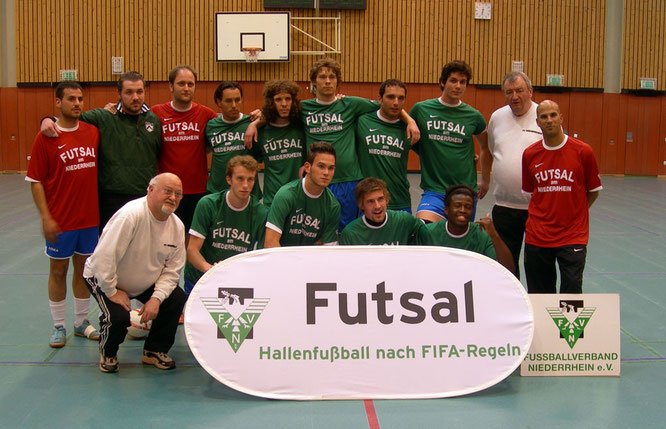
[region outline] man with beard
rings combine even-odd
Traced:
[[[67,337],[65,327],[67,276],[70,258],[73,266],[72,287],[74,295],[74,334],[94,340],[99,340],[99,334],[86,318],[89,311],[90,294],[85,285],[82,274],[85,261],[95,248],[98,240],[98,227],[99,222],[97,184],[97,156],[100,132],[94,127],[79,121],[84,102],[82,88],[77,82],[64,81],[56,89],[56,105],[60,111],[60,118],[55,124],[61,135],[52,139],[38,133],[33,145],[26,180],[30,183],[32,195],[41,217],[42,229],[46,242],[46,254],[49,258],[48,295],[54,329],[49,342],[50,346],[55,348],[64,347]]]
[[[159,173],[168,172],[175,174],[182,180],[183,188],[183,196],[176,213],[185,226],[185,231],[189,230],[196,205],[201,198],[206,194],[206,185],[208,178],[206,143],[204,132],[207,122],[217,117],[217,113],[206,106],[193,102],[196,86],[197,76],[193,69],[185,64],[172,69],[168,75],[172,101],[152,106],[151,110],[158,116],[162,124],[162,148],[158,162],[158,169]]]
[[[99,194],[100,232],[114,213],[127,202],[142,196],[151,178],[157,174],[157,161],[162,145],[160,120],[144,102],[145,94],[145,83],[142,75],[133,70],[122,74],[117,84],[119,100],[117,104],[117,115],[101,108],[94,109],[82,113],[80,120],[95,126],[100,130],[100,138],[98,164],[98,184]],[[53,138],[59,134],[55,126],[55,118],[44,118],[41,125],[41,133]]]
[[[140,311],[142,322],[152,321],[152,326],[144,345],[142,362],[166,370],[175,368],[175,362],[167,354],[174,342],[179,318],[186,300],[184,292],[178,285],[180,274],[185,262],[184,226],[177,216],[172,216],[182,197],[182,184],[178,177],[170,173],[163,173],[150,180],[146,196],[129,202],[113,215],[104,229],[93,255],[87,260],[83,274],[88,288],[98,302],[100,310],[100,356],[99,369],[103,372],[118,372],[117,352],[120,344],[124,341],[130,321],[130,299],[136,299],[144,304]]]

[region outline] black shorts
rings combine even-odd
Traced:
[[[582,293],[582,285],[587,249],[586,245],[571,245],[553,248],[547,248],[530,245],[525,242],[524,264],[528,289],[528,293],[557,293],[556,284],[557,278],[556,265],[559,266],[560,276],[560,293]]]

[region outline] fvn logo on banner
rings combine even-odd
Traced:
[[[620,376],[620,327],[619,294],[562,294],[558,295],[548,294],[534,294],[530,296],[535,314],[535,335],[530,350],[521,366],[521,376]]]
[[[252,395],[281,399],[427,398],[461,395],[484,389],[501,381],[517,368],[527,352],[533,335],[532,309],[524,288],[511,274],[493,260],[471,252],[435,247],[326,247],[268,249],[242,254],[218,264],[203,276],[188,299],[185,324],[187,340],[195,357],[212,376],[231,387]]]

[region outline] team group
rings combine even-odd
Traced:
[[[334,59],[324,58],[312,65],[309,78],[315,98],[299,101],[299,87],[293,81],[277,80],[265,84],[263,106],[251,116],[242,113],[243,89],[236,82],[221,82],[213,96],[221,114],[193,101],[197,74],[189,66],[178,66],[169,73],[172,101],[149,108],[144,103],[145,84],[139,72],[125,72],[118,82],[118,104],[83,112],[83,91],[77,82],[62,82],[55,91],[59,118],[45,117],[32,149],[27,176],[41,218],[50,264],[48,284],[49,303],[54,324],[51,347],[66,345],[65,314],[66,278],[70,257],[73,267],[74,334],[100,341],[100,371],[118,371],[117,350],[126,337],[132,298],[142,302],[141,320],[153,322],[144,346],[142,362],[167,370],[176,367],[169,354],[186,298],[198,279],[217,262],[255,248],[317,244],[434,245],[468,249],[493,258],[519,277],[518,261],[525,236],[524,264],[529,293],[555,293],[558,263],[562,293],[580,293],[589,231],[588,209],[602,187],[591,147],[564,134],[559,106],[551,101],[534,104],[530,79],[522,72],[509,72],[501,82],[507,105],[494,112],[487,126],[480,112],[460,100],[473,75],[467,63],[452,60],[443,67],[439,81],[441,97],[416,103],[408,114],[403,108],[408,89],[400,80],[390,79],[381,83],[378,102],[352,96],[340,96],[341,67]],[[406,164],[410,149],[420,155],[422,198],[413,217]],[[492,214],[474,222],[477,198],[483,198],[489,189],[491,167],[494,175],[496,202]],[[100,331],[96,330],[87,319],[91,292],[100,307]],[[479,142],[481,177],[478,181],[473,137]],[[264,162],[263,194],[257,182],[258,162]],[[185,291],[177,286],[185,265]],[[212,155],[209,175],[207,155]]]

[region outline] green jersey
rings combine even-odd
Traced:
[[[264,162],[264,172],[263,203],[268,206],[272,203],[273,197],[282,186],[298,178],[299,168],[303,166],[305,157],[305,136],[300,122],[283,126],[268,124],[259,130],[258,137],[258,142],[253,145],[253,152],[256,159]]]
[[[240,118],[233,122],[227,122],[221,117],[215,118],[209,121],[205,128],[205,132],[206,144],[212,149],[212,158],[210,176],[207,183],[206,190],[210,193],[219,192],[230,188],[226,180],[226,166],[229,160],[235,156],[240,155],[252,155],[250,151],[244,145],[244,135],[247,128],[251,121],[249,115],[241,114]],[[257,199],[261,199],[261,191],[257,180],[253,188],[252,193]]]
[[[475,154],[473,136],[483,133],[486,128],[485,120],[479,111],[464,103],[454,107],[445,105],[437,98],[416,103],[411,110],[410,114],[417,124],[421,133],[421,137],[414,149],[419,153],[421,165],[421,189],[444,194],[449,186],[459,184],[465,184],[477,191],[477,176],[474,158]]]
[[[194,213],[190,234],[204,239],[200,252],[204,259],[211,264],[254,249],[255,245],[259,248],[263,247],[265,231],[265,225],[268,209],[251,196],[249,201],[245,208],[239,210],[230,206],[227,197],[229,190],[204,196],[198,203]],[[201,272],[187,261],[185,269],[185,277],[194,283],[202,276]]]
[[[422,244],[427,241],[425,226],[421,220],[415,218],[408,213],[403,211],[399,211],[387,210],[385,222],[378,226],[370,225],[364,215],[356,219],[347,225],[342,232],[340,242],[341,245],[395,245]]]
[[[406,136],[406,124],[400,120],[390,121],[381,117],[378,111],[360,116],[357,121],[356,131],[357,147],[360,166],[363,176],[380,178],[386,182],[390,197],[388,209],[398,209],[411,208],[410,187],[407,177],[407,165],[411,143]]]
[[[491,258],[497,260],[495,249],[489,236],[475,223],[470,223],[467,232],[459,236],[453,235],[448,231],[448,221],[442,221],[425,225],[428,232],[426,244],[430,245],[457,248],[471,251],[482,254]]]
[[[325,104],[315,99],[309,99],[301,102],[301,119],[304,125],[307,147],[316,142],[323,141],[330,143],[336,151],[336,170],[332,183],[338,183],[359,180],[363,177],[361,173],[355,148],[355,127],[356,119],[362,114],[377,110],[378,106],[376,102],[358,97],[348,96]]]
[[[271,229],[281,234],[280,242],[281,246],[311,245],[320,242],[324,244],[336,242],[340,213],[340,205],[330,190],[326,188],[319,196],[309,195],[304,188],[304,179],[298,179],[287,184],[279,189],[274,198],[269,211],[266,227]]]

